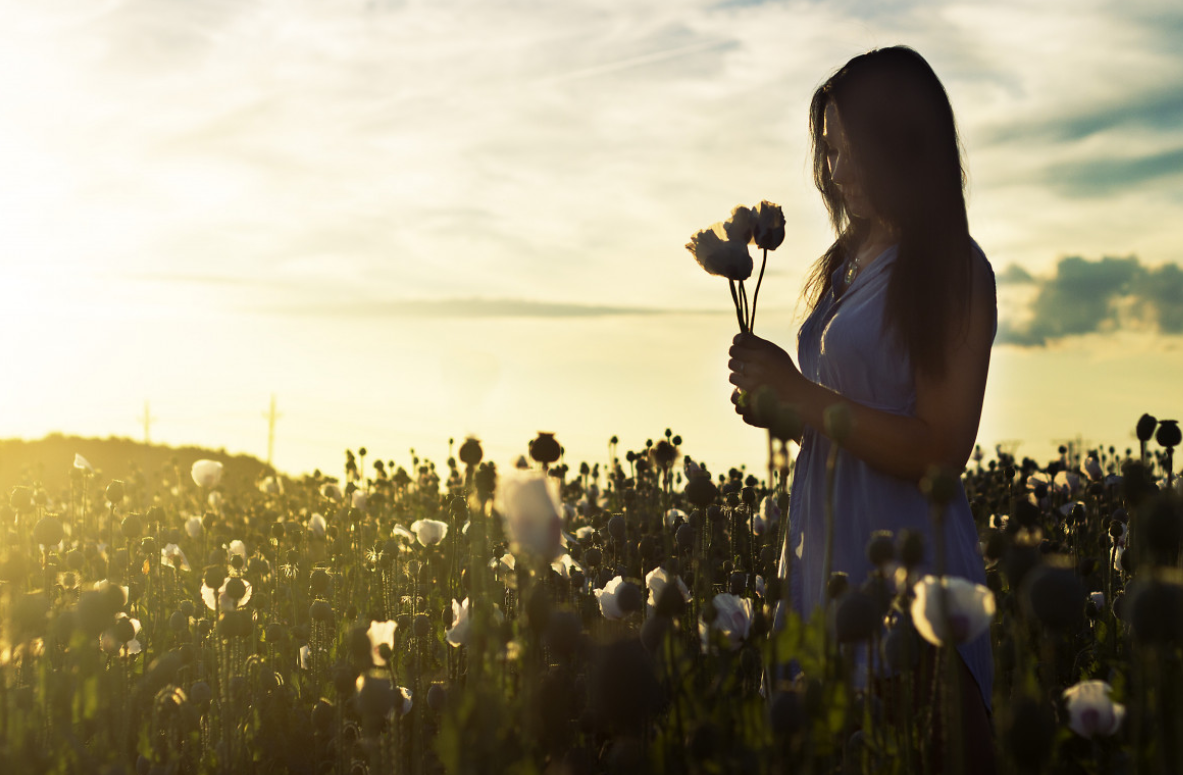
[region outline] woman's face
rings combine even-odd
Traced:
[[[825,106],[822,139],[826,147],[826,152],[831,178],[840,191],[848,213],[854,218],[875,220],[876,214],[861,185],[860,173],[854,163],[836,104],[831,100]]]

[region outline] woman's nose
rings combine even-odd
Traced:
[[[850,165],[842,154],[835,156],[831,163],[831,178],[836,185],[842,186],[851,182]]]

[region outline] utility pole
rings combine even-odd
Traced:
[[[150,426],[155,419],[150,414],[149,401],[145,400],[144,405],[144,412],[141,420],[143,424],[144,438],[145,445],[150,444]]]
[[[275,428],[277,420],[280,416],[276,410],[276,399],[274,393],[271,396],[269,413],[263,415],[268,421],[268,437],[267,458],[266,460],[268,467],[272,467],[274,443]]]

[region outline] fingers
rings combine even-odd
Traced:
[[[747,361],[736,358],[731,358],[728,362],[728,369],[732,372],[749,377],[757,377],[761,376],[763,370],[758,362],[752,361]]]
[[[755,389],[760,383],[749,374],[741,374],[733,371],[729,376],[729,383],[739,388],[749,392]]]

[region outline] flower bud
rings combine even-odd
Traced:
[[[1143,414],[1136,424],[1136,434],[1138,439],[1142,442],[1148,442],[1153,436],[1158,420],[1150,414]]]

